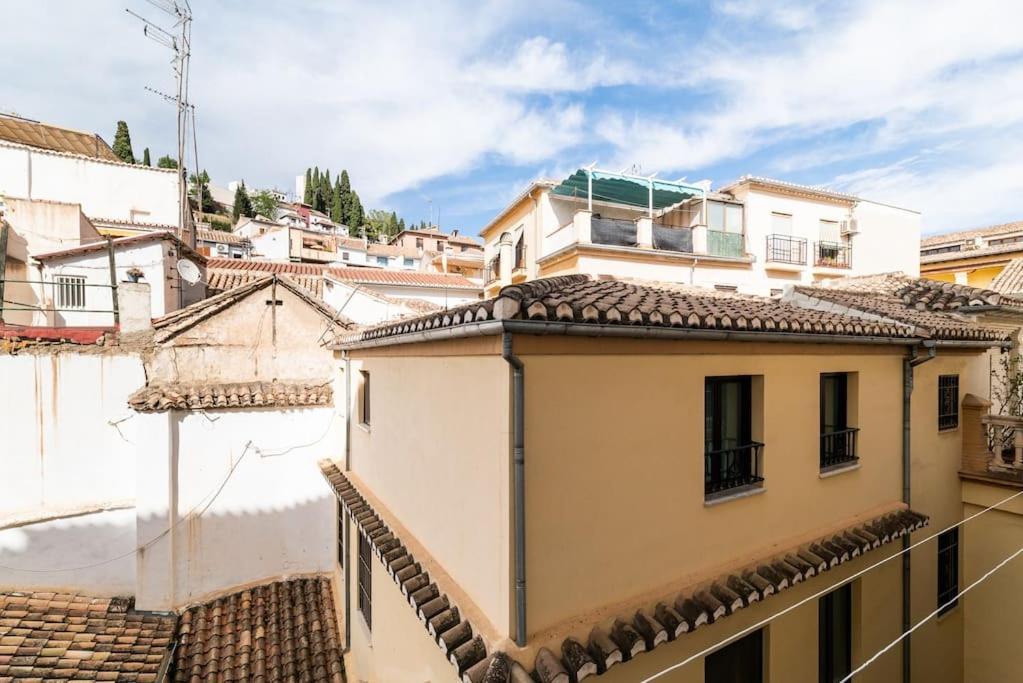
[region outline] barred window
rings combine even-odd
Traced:
[[[959,427],[959,375],[941,375],[939,379],[938,406],[938,425],[940,430],[953,429]]]
[[[362,613],[368,628],[372,630],[372,552],[369,540],[365,535],[359,534],[358,595],[358,609]]]
[[[85,277],[77,276],[64,276],[62,275],[55,278],[57,309],[81,309],[85,308]]]
[[[955,597],[959,591],[958,575],[959,571],[959,528],[954,528],[940,534],[938,538],[938,545],[937,566],[938,572],[937,605],[939,609],[939,615],[951,610],[957,605],[958,601]]]

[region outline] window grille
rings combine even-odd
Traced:
[[[939,379],[938,406],[938,424],[940,430],[957,428],[959,424],[959,375],[941,375]]]
[[[57,309],[85,309],[85,277],[77,276],[62,276],[55,277]]]

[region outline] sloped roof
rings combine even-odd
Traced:
[[[158,343],[163,343],[201,322],[232,306],[253,293],[269,286],[275,281],[308,304],[327,320],[334,320],[335,331],[350,330],[356,327],[352,321],[337,313],[334,309],[285,276],[271,274],[213,296],[153,320],[154,340]]]
[[[1015,258],[995,277],[991,284],[991,289],[1003,295],[1018,295],[1023,296],[1023,258]]]
[[[921,254],[920,261],[922,265],[987,256],[994,256],[1016,252],[1023,252],[1023,243],[1018,242],[1005,244],[990,245],[956,251],[931,254]]]
[[[131,236],[116,238],[111,241],[116,249],[130,247],[153,241],[162,240],[174,242],[182,254],[205,265],[208,259],[203,255],[195,251],[172,232],[167,230],[153,230],[153,231]],[[106,240],[103,240],[36,255],[32,258],[42,261],[72,257],[108,249]]]
[[[0,599],[0,681],[88,679],[147,682],[155,681],[163,663],[171,655],[169,650],[177,620],[175,616],[135,612],[132,598],[96,598],[73,593],[37,592],[2,592]]]
[[[201,681],[305,681],[311,683],[344,683],[344,675],[339,634],[330,582],[325,576],[276,581],[237,592],[188,609],[181,615],[172,681],[180,682]]]
[[[978,237],[996,237],[1000,235],[1023,231],[1023,221],[1015,221],[1007,223],[980,228],[934,235],[922,238],[921,243],[921,248],[933,247],[943,245],[960,243],[973,240]]]
[[[678,328],[732,331],[752,334],[767,333],[792,334],[794,340],[806,335],[826,340],[828,336],[884,338],[894,340],[930,337],[943,339],[1002,340],[1001,332],[983,327],[964,318],[909,309],[898,298],[819,288],[796,288],[804,294],[803,300],[783,301],[750,295],[693,293],[674,287],[643,285],[611,279],[594,279],[582,274],[541,279],[502,288],[495,298],[456,307],[436,314],[372,327],[342,338],[342,346],[440,328],[472,324],[489,320],[532,321],[640,328]],[[825,292],[829,304],[821,304],[813,296],[816,291]],[[830,306],[830,300],[842,296],[845,307]],[[859,295],[869,305],[853,305]]]
[[[198,240],[230,244],[241,245],[251,244],[249,239],[241,235],[221,230],[216,230],[204,228],[196,228],[196,236]]]
[[[140,412],[160,412],[168,410],[202,410],[227,408],[290,407],[325,406],[332,403],[332,389],[329,379],[318,383],[312,383],[308,381],[285,381],[229,383],[152,383],[133,393],[128,400],[129,406]]]
[[[212,269],[208,271],[207,283],[209,289],[218,292],[226,291],[264,277],[268,274],[257,271],[228,269]],[[311,294],[318,298],[322,298],[323,292],[323,278],[319,275],[308,276],[290,274],[286,276],[299,286],[305,289]]]
[[[99,135],[56,126],[13,116],[0,114],[0,139],[16,143],[59,152],[84,156],[115,162],[122,161]]]
[[[459,289],[482,290],[481,286],[458,274],[450,274],[426,272],[382,269],[360,268],[328,268],[327,273],[334,278],[341,281],[365,284],[377,284],[393,286]]]

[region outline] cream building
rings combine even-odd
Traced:
[[[487,294],[493,295],[501,286],[536,278],[569,273],[601,274],[699,285],[766,295],[778,292],[786,285],[812,283],[838,277],[896,271],[917,275],[921,216],[915,212],[824,189],[750,176],[712,192],[706,183],[696,185],[582,168],[560,182],[538,181],[531,184],[481,231],[485,244]]]
[[[339,501],[339,612],[345,613],[348,676],[364,681],[573,681],[596,675],[610,681],[640,681],[693,656],[694,660],[664,676],[663,681],[836,681],[931,611],[952,586],[948,563],[959,563],[959,547],[943,536],[867,571],[905,546],[960,520],[961,397],[988,392],[988,349],[1006,346],[1007,331],[933,308],[902,286],[863,290],[807,286],[784,301],[663,284],[650,285],[572,275],[504,287],[494,299],[357,333],[340,344],[351,399],[348,451],[342,460],[320,464]],[[857,681],[964,681],[964,669],[964,610],[950,609],[856,677]]]

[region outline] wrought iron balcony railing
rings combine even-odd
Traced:
[[[766,260],[770,262],[803,265],[807,264],[807,242],[805,238],[773,234],[766,237]]]
[[[851,268],[851,247],[843,243],[821,241],[816,243],[815,248],[815,266],[838,268]]]
[[[856,445],[858,428],[849,428],[821,434],[820,439],[820,465],[821,469],[843,464],[850,464],[858,461]]]
[[[705,452],[705,494],[715,494],[732,489],[762,482],[763,478],[760,474],[760,460],[763,443],[754,442],[745,445]]]

